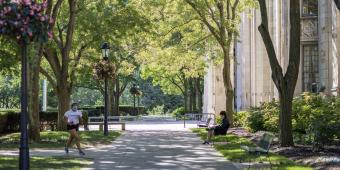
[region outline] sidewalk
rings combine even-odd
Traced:
[[[179,126],[163,124],[163,128],[156,130],[160,125],[155,125],[149,124],[147,125],[140,125],[132,127],[123,133],[124,134],[111,144],[94,148],[89,148],[85,150],[86,156],[84,157],[92,158],[94,162],[88,169],[101,169],[136,170],[171,170],[175,169],[182,170],[189,170],[193,169],[198,170],[230,170],[237,169],[233,163],[227,161],[221,154],[216,151],[209,145],[201,145],[202,141],[194,134],[187,129],[184,129],[182,125]],[[31,150],[31,156],[61,156],[65,155],[63,150]],[[9,151],[0,151],[0,155],[17,155],[17,152]],[[78,153],[72,149],[69,155],[71,157],[78,156]],[[172,127],[171,130],[164,128],[166,127]]]

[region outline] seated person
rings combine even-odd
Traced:
[[[209,144],[211,140],[211,138],[215,135],[226,135],[226,133],[230,125],[229,121],[226,115],[226,111],[222,111],[221,110],[220,115],[222,118],[222,123],[219,125],[208,128],[207,129],[208,133],[207,137],[207,141],[206,139],[203,144]]]

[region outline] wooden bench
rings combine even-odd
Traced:
[[[99,130],[102,131],[103,131],[104,121],[104,117],[102,116],[98,117],[90,117],[89,116],[87,125],[99,125]],[[125,122],[121,120],[120,116],[109,116],[108,119],[108,125],[121,125],[123,131],[124,129],[125,131]]]
[[[99,130],[102,131],[103,131],[104,122],[88,122],[88,125],[99,125]],[[125,130],[125,122],[108,122],[108,125],[122,125],[122,130]]]

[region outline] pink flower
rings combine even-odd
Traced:
[[[43,8],[47,8],[47,2],[48,1],[44,0],[42,4]]]
[[[25,5],[31,5],[31,0],[22,0],[22,1],[24,4]]]
[[[45,21],[45,17],[43,15],[41,18],[40,16],[40,21]]]
[[[32,10],[31,9],[29,13],[32,17],[34,15],[34,11]]]
[[[50,18],[49,22],[50,24],[54,24],[55,20],[52,18]]]
[[[52,31],[48,31],[48,33],[47,33],[49,38],[51,39],[53,36],[53,32]]]
[[[34,36],[33,35],[32,31],[28,31],[29,38],[30,37]]]

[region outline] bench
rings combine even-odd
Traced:
[[[90,117],[89,116],[87,125],[99,125],[99,130],[102,131],[103,131],[104,121],[104,117],[102,116],[98,117]],[[118,116],[109,116],[108,119],[108,125],[121,125],[123,131],[124,129],[125,131],[125,122],[121,121],[120,117]]]
[[[212,119],[210,116],[206,121],[199,121],[197,124],[198,127],[209,127],[210,123]]]
[[[265,132],[256,146],[252,147],[248,146],[241,146],[241,148],[250,154],[255,154],[259,156],[262,154],[265,154],[271,166],[271,162],[269,156],[269,152],[270,146],[275,136],[271,133],[269,132]],[[250,169],[250,165],[249,163],[249,167]]]
[[[99,125],[99,130],[102,131],[103,131],[104,122],[88,122],[88,125]],[[122,130],[125,130],[125,122],[108,122],[108,125],[122,125]]]

